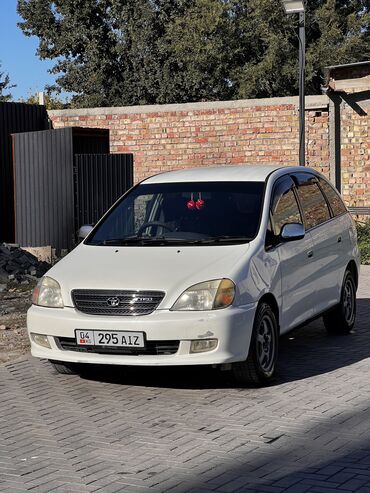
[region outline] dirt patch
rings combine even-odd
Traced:
[[[6,290],[0,292],[0,363],[9,362],[28,352],[30,346],[27,333],[26,324],[26,313],[31,304],[32,292],[36,282],[31,282],[25,285],[13,283],[9,283]]]

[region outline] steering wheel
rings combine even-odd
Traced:
[[[165,223],[158,221],[150,221],[141,225],[137,232],[137,236],[141,236],[142,232],[148,227],[151,226],[155,226],[164,228],[172,232],[174,231],[173,227],[172,227]]]

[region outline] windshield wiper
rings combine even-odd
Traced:
[[[135,235],[131,236],[104,240],[94,243],[96,246],[113,246],[136,245],[167,245],[171,244],[184,245],[202,245],[222,243],[244,243],[252,240],[250,238],[243,236],[238,237],[236,236],[225,235],[212,237],[208,237],[197,239],[188,239],[179,237],[179,238],[160,236],[153,237],[147,236],[138,236]]]
[[[140,237],[135,236],[131,236],[118,238],[114,238],[102,240],[94,242],[92,242],[93,245],[98,246],[116,246],[120,245],[134,241],[138,241]]]
[[[105,240],[95,243],[95,245],[100,246],[116,246],[133,245],[162,244],[160,245],[166,244],[181,243],[187,240],[180,238],[167,238],[164,236],[151,237],[141,236],[135,236],[130,236],[121,238],[109,239]]]
[[[209,237],[207,238],[196,240],[191,241],[191,243],[198,244],[205,244],[226,243],[243,243],[251,241],[251,238],[243,236],[237,237],[239,236],[223,235],[221,236]]]

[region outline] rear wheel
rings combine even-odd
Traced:
[[[79,369],[77,364],[75,363],[64,362],[52,360],[49,360],[53,367],[58,373],[62,374],[66,374],[70,375],[77,374],[79,373]]]
[[[323,321],[328,333],[331,334],[348,334],[353,328],[356,316],[356,284],[352,273],[348,269],[345,273],[342,287],[340,303],[323,315]]]
[[[235,377],[238,382],[242,384],[251,384],[257,386],[261,386],[266,384],[270,381],[274,374],[278,351],[278,326],[275,314],[269,304],[263,302],[258,306],[254,322],[252,335],[248,357],[246,361],[234,363],[232,368]]]

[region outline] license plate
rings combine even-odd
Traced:
[[[108,346],[119,347],[124,347],[145,348],[144,333],[140,332],[133,332],[98,330],[84,330],[76,329],[76,341],[78,345]]]

